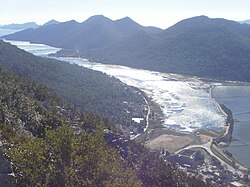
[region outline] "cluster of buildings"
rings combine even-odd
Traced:
[[[170,162],[176,164],[179,168],[185,172],[198,178],[202,178],[206,182],[210,184],[214,187],[221,186],[235,187],[242,186],[248,186],[250,177],[248,174],[239,175],[239,173],[229,171],[227,167],[221,165],[220,161],[215,157],[210,155],[204,150],[196,148],[198,149],[183,149],[177,153],[166,155],[160,155],[166,162]]]

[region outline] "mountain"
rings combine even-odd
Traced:
[[[151,33],[159,33],[163,30],[162,29],[155,27],[144,27],[137,23],[135,21],[128,17],[126,17],[115,21],[114,24],[116,28],[120,32],[124,35],[127,36],[131,34],[134,34],[140,31],[143,31]]]
[[[59,24],[55,24],[47,26],[43,26],[36,29],[29,29],[18,32],[14,35],[5,38],[12,38],[12,40],[16,40],[27,41],[31,41],[35,43],[45,43],[49,45],[53,45],[58,47],[62,45],[64,40],[73,33],[79,28],[80,24],[73,20]]]
[[[5,25],[1,26],[2,29],[6,29],[17,30],[24,30],[30,28],[37,28],[40,26],[38,25],[34,22],[27,22],[29,23],[17,24],[13,24]]]
[[[182,74],[207,78],[211,78],[227,80],[250,81],[250,77],[249,73],[250,67],[249,63],[250,57],[250,25],[240,23],[223,19],[212,19],[205,16],[200,16],[186,19],[161,32],[148,32],[150,28],[141,26],[127,17],[119,20],[113,21],[101,15],[94,16],[82,23],[72,22],[58,24],[47,27],[23,31],[5,36],[6,39],[19,40],[26,40],[39,43],[43,43],[58,47],[76,50],[80,56],[104,63],[116,64],[157,71]]]
[[[81,54],[86,57],[103,63],[116,64],[151,70],[196,76],[211,78],[246,81],[250,81],[250,76],[248,72],[250,71],[250,25],[240,24],[236,22],[223,19],[211,19],[205,16],[200,16],[184,20],[167,29],[158,35],[151,35],[144,32],[138,33],[114,44],[97,50],[93,50],[87,53]]]
[[[131,168],[123,159],[127,157],[121,158],[119,152],[107,144],[104,137],[113,133],[103,133],[106,124],[95,116],[81,114],[77,112],[45,87],[29,80],[25,79],[10,72],[0,66],[0,117],[1,144],[0,149],[1,164],[0,167],[0,186],[68,186],[65,184],[73,184],[77,186],[84,184],[87,186],[100,186],[109,186],[113,184],[120,186],[125,182],[138,186],[142,186],[142,181],[137,174],[140,168]],[[171,167],[165,165],[166,169]]]
[[[29,41],[37,43],[43,43],[45,44],[68,49],[78,49],[83,51],[100,48],[111,44],[125,38],[127,36],[135,33],[142,30],[143,31],[152,33],[161,32],[162,30],[157,28],[151,27],[146,27],[142,26],[135,22],[131,19],[127,17],[119,20],[114,21],[102,15],[97,15],[91,17],[82,23],[78,23],[74,21],[71,21],[54,25],[47,27],[39,27],[41,28],[27,30],[16,33],[16,34],[4,36],[4,38],[11,40],[16,40]]]
[[[57,24],[61,23],[57,21],[53,19],[49,21],[42,25],[43,26],[45,26]]]
[[[136,186],[157,186],[161,187],[170,186],[190,187],[195,186],[206,187],[204,183],[194,177],[189,176],[172,165],[159,158],[141,145],[125,139],[119,134],[114,132],[114,125],[99,116],[79,112],[73,107],[43,85],[40,83],[47,83],[49,76],[51,82],[56,86],[54,79],[60,80],[60,70],[66,76],[65,84],[72,84],[71,80],[67,81],[68,75],[73,76],[70,72],[70,67],[78,67],[75,65],[66,65],[62,62],[36,57],[4,42],[0,41],[0,140],[1,144],[0,149],[0,186],[97,186]],[[91,79],[96,79],[95,73],[90,73]],[[85,81],[82,79],[77,79],[78,73],[76,72],[75,81]],[[52,75],[51,71],[58,73],[58,76]],[[32,71],[39,76],[30,75]],[[37,67],[39,67],[41,74],[38,73]],[[102,80],[105,85],[105,75]],[[64,91],[62,86],[60,93]],[[57,65],[60,63],[64,64],[61,66]],[[103,90],[99,90],[100,95]],[[46,70],[47,75],[43,74]],[[119,89],[119,86],[114,89]],[[102,102],[98,100],[95,102]],[[36,80],[35,82],[30,79]]]
[[[246,20],[242,21],[239,21],[239,23],[244,24],[250,24],[250,20]]]
[[[144,100],[137,90],[124,84],[117,79],[109,76],[103,73],[87,69],[76,65],[72,65],[68,63],[50,59],[38,57],[17,48],[17,47],[4,42],[0,40],[0,65],[21,76],[28,78],[45,85],[59,95],[83,112],[89,112],[107,117],[117,124],[122,124],[125,128],[133,125],[132,119],[135,114],[141,114],[143,118]]]

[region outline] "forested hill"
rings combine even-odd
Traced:
[[[239,23],[244,24],[250,24],[250,20],[246,20],[242,21],[239,21]]]
[[[42,43],[53,46],[58,47],[69,49],[77,49],[82,51],[92,49],[99,48],[104,46],[109,45],[122,39],[131,34],[134,34],[139,31],[144,31],[150,33],[157,33],[162,31],[161,29],[154,27],[145,27],[135,22],[131,19],[127,17],[114,21],[104,16],[100,15],[96,15],[91,17],[82,23],[79,23],[73,20],[66,22],[52,25],[44,26],[40,27],[36,29],[30,29],[18,32],[12,35],[6,36],[4,38],[12,40],[27,41],[38,43]]]
[[[141,112],[141,108],[144,108],[144,101],[139,92],[124,84],[118,80],[103,73],[87,69],[76,65],[72,65],[68,63],[55,60],[38,57],[7,43],[0,41],[0,65],[21,76],[28,78],[45,85],[56,93],[61,96],[84,112],[90,112],[107,117],[113,120],[113,122],[125,125],[131,125],[133,116],[136,112],[137,116]]]
[[[37,28],[40,26],[38,25],[34,22],[27,22],[29,23],[17,24],[12,24],[0,26],[0,28],[5,29],[18,30],[16,31],[21,30],[32,28]]]
[[[107,144],[104,138],[103,129],[111,125],[97,117],[79,113],[45,87],[29,80],[25,79],[10,72],[0,66],[0,152],[1,161],[0,170],[0,186],[42,186],[46,187],[51,186],[109,186],[112,184],[120,186],[127,181],[130,185],[141,186],[142,182],[137,175],[135,171],[121,160],[118,152]],[[14,178],[2,171],[11,163]],[[6,157],[7,161],[4,158],[2,151]]]
[[[77,49],[83,57],[98,61],[102,63],[116,64],[151,70],[211,78],[220,79],[246,81],[250,81],[250,77],[249,73],[250,67],[250,25],[222,19],[211,19],[205,16],[200,16],[191,18],[184,20],[161,32],[150,32],[146,29],[140,29],[131,19],[127,18],[113,22],[106,18],[97,16],[91,18],[82,24],[78,24],[77,28],[81,28],[86,32],[75,32],[75,28],[74,24],[67,26],[65,25],[70,23],[59,24],[53,27],[62,27],[61,31],[51,27],[49,33],[47,28],[41,28],[33,30],[29,30],[6,36],[7,39],[20,40],[26,40],[34,42],[39,42],[51,45],[74,50]],[[71,29],[74,31],[67,33],[67,38],[63,33]],[[59,38],[65,36],[65,41]],[[63,55],[63,51],[57,54]],[[72,37],[68,37],[69,33]]]
[[[0,186],[42,186],[46,187],[61,186],[132,186],[136,187],[143,186],[205,186],[204,183],[181,172],[172,165],[168,165],[156,157],[141,146],[129,141],[124,141],[124,139],[106,128],[112,127],[112,124],[96,116],[83,114],[78,112],[45,87],[32,81],[23,78],[14,74],[0,66],[0,155],[1,159],[0,172]],[[14,172],[8,176],[8,172]],[[115,145],[110,144],[115,141]]]
[[[181,21],[173,26],[156,36],[153,36],[143,32],[132,37],[130,36],[122,41],[112,45],[104,47],[102,50],[93,50],[87,53],[83,53],[83,56],[105,63],[117,64],[163,72],[167,72],[219,79],[250,81],[250,25],[244,24],[240,24],[236,22],[223,19],[211,19],[204,16],[200,16]]]

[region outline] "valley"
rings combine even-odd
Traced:
[[[0,25],[0,60],[0,81],[1,85],[0,104],[0,172],[0,185],[15,181],[22,186],[90,186],[124,186],[124,180],[130,186],[213,186],[249,186],[250,176],[249,128],[250,68],[250,27],[248,20],[240,22],[227,19],[210,17],[202,15],[184,19],[165,29],[141,25],[129,17],[111,19],[102,15],[94,15],[83,21],[57,21],[53,19],[43,24],[32,22],[20,24]]]
[[[202,144],[207,145],[211,140],[221,136],[225,132],[227,127],[225,125],[226,117],[214,99],[210,89],[215,85],[220,86],[224,83],[205,79],[200,79],[196,77],[190,77],[173,74],[169,74],[144,70],[115,65],[97,63],[88,61],[87,59],[68,57],[60,57],[59,60],[65,61],[97,71],[100,71],[117,78],[128,85],[135,87],[141,90],[145,93],[145,97],[148,102],[149,112],[150,116],[145,119],[148,124],[147,128],[138,135],[138,131],[131,131],[130,137],[139,143],[141,143],[151,150],[158,153],[163,150],[169,153],[173,153],[177,152],[183,148],[190,149],[198,148],[202,150]],[[36,55],[40,55],[45,56],[57,49],[48,46],[37,44],[30,44],[26,42],[18,42],[12,41],[10,42]],[[231,169],[231,173],[241,173],[236,175],[237,180],[245,175],[240,170]],[[205,149],[215,149],[216,145],[211,144]],[[219,156],[218,156],[219,161],[224,159]],[[223,166],[227,162],[221,161]],[[225,150],[221,147],[216,149]],[[231,165],[225,167],[233,168]],[[243,84],[235,82],[233,84]],[[210,154],[215,155],[212,151]]]

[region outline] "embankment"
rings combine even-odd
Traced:
[[[224,134],[218,137],[213,141],[217,143],[217,144],[222,143],[226,143],[224,144],[229,145],[232,139],[232,137],[234,121],[232,113],[232,111],[223,104],[219,103],[213,96],[213,91],[216,86],[217,85],[213,85],[210,89],[209,91],[211,100],[213,101],[221,112],[226,118],[225,124],[226,130]]]

